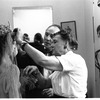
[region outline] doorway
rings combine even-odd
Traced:
[[[25,34],[23,33],[27,33],[29,35],[30,41],[31,42],[33,42],[34,36],[34,34],[38,33],[38,32],[42,34],[43,38],[44,36],[45,31],[48,26],[52,25],[53,21],[52,14],[52,7],[14,7],[12,8],[13,16],[13,28],[20,28],[22,33]]]

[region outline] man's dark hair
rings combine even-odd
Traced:
[[[36,33],[34,37],[34,41],[39,41],[37,42],[43,43],[43,39],[41,33]]]
[[[22,34],[27,37],[28,37],[28,34],[26,33]]]

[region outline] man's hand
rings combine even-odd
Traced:
[[[47,97],[52,97],[54,94],[54,92],[52,88],[48,88],[43,90],[43,95],[45,95]]]
[[[27,66],[24,70],[24,74],[29,75],[30,77],[30,75],[34,76],[37,80],[37,88],[43,89],[46,88],[50,88],[51,86],[51,79],[47,78],[49,79],[45,79],[44,77],[40,72],[36,66]]]
[[[37,79],[37,83],[36,84],[37,88],[44,88],[45,86],[44,87],[45,83],[44,85],[45,80],[43,76],[40,72],[36,66],[27,66],[24,70],[24,74],[26,75],[33,76]]]
[[[29,75],[33,73],[35,74],[39,73],[39,71],[37,67],[35,66],[28,66],[24,69],[24,73],[27,75],[28,73]]]

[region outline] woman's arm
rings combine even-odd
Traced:
[[[21,45],[30,57],[39,65],[47,69],[53,70],[62,71],[63,67],[62,69],[62,66],[59,61],[56,57],[51,57],[53,56],[50,57],[46,56],[41,52],[33,47],[27,43],[24,42],[26,41],[23,41],[21,37],[22,37],[22,35],[20,31],[18,33],[17,31],[16,38],[15,39],[17,43]]]
[[[30,45],[27,43],[26,44],[24,40],[23,42],[19,35],[21,34],[19,33],[17,33],[16,40],[17,43],[20,44],[30,57],[39,65],[47,69],[53,70],[62,71],[63,67],[62,69],[62,66],[57,58],[53,56],[49,57],[44,54]]]
[[[41,52],[30,45],[28,44],[27,43],[24,47],[24,49],[33,60],[39,65],[47,69],[54,70],[62,70],[62,66],[59,61],[55,56],[50,56],[52,57],[48,56],[47,56]]]

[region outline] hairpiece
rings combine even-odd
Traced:
[[[5,36],[7,34],[12,32],[9,27],[9,26],[4,25],[0,25],[0,36]]]

